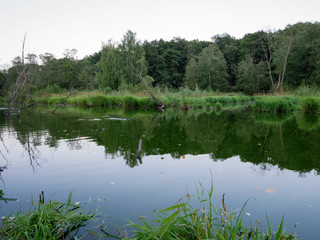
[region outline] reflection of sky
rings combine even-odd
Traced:
[[[27,154],[18,141],[2,134],[9,152],[7,156],[9,162],[8,169],[1,173],[5,182],[5,196],[19,198],[20,202],[1,203],[0,216],[6,215],[14,209],[30,209],[31,193],[36,200],[38,195],[43,189],[47,199],[53,195],[55,200],[66,201],[69,193],[73,190],[73,200],[85,202],[91,199],[108,199],[99,203],[100,207],[101,217],[110,216],[109,224],[125,224],[127,219],[135,220],[137,215],[150,216],[152,211],[167,207],[175,203],[188,192],[196,194],[195,186],[200,182],[209,188],[210,183],[210,171],[212,172],[214,188],[214,203],[220,207],[222,194],[226,194],[225,201],[228,210],[235,210],[241,207],[249,199],[250,199],[245,211],[250,214],[245,215],[246,220],[254,223],[258,219],[265,224],[265,212],[267,212],[270,222],[274,225],[279,225],[283,213],[285,217],[285,224],[288,231],[292,230],[294,224],[298,223],[297,230],[305,239],[309,239],[312,235],[320,233],[313,219],[317,219],[320,215],[320,192],[318,191],[320,180],[319,176],[312,173],[306,173],[304,177],[300,177],[299,173],[274,167],[268,165],[268,171],[263,170],[260,166],[241,162],[238,156],[230,158],[225,161],[214,162],[208,154],[195,156],[187,155],[183,156],[179,159],[173,159],[170,155],[154,156],[147,156],[142,158],[143,164],[133,168],[127,166],[123,157],[112,157],[105,153],[105,148],[86,138],[77,139],[82,148],[72,148],[69,141],[59,141],[59,146],[53,150],[43,145],[38,146],[39,153],[39,166],[32,170]]]

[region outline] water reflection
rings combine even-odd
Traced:
[[[293,170],[302,173],[314,170],[318,175],[320,170],[320,152],[318,145],[320,138],[319,125],[319,119],[317,115],[290,114],[278,115],[253,113],[249,111],[225,111],[218,115],[213,112],[190,111],[186,112],[170,110],[165,113],[151,112],[133,112],[121,110],[108,111],[96,109],[80,109],[68,108],[60,111],[54,115],[44,111],[32,116],[21,116],[21,120],[14,117],[9,119],[1,118],[0,125],[0,153],[6,167],[8,151],[2,135],[7,134],[18,140],[28,158],[30,166],[34,171],[43,159],[38,146],[46,146],[50,149],[58,149],[61,141],[66,141],[69,150],[78,150],[85,147],[88,140],[104,147],[106,156],[112,158],[123,157],[129,167],[135,167],[142,164],[144,156],[169,154],[176,159],[182,159],[186,155],[209,154],[213,161],[222,160],[238,155],[243,162],[250,162],[259,166],[260,170],[268,171],[271,166],[277,166],[281,169]],[[140,138],[143,143],[138,158],[137,154]]]

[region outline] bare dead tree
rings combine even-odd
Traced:
[[[272,32],[270,31],[268,31],[265,36],[266,36],[267,43],[267,47],[266,47],[264,42],[261,36],[259,36],[259,37],[263,52],[264,52],[265,59],[268,67],[268,71],[271,84],[272,88],[275,89],[275,85],[273,80],[271,64],[272,60],[273,50],[272,51],[273,41]]]
[[[20,116],[20,114],[21,110],[35,105],[35,103],[32,98],[30,91],[31,85],[35,75],[35,70],[36,69],[31,66],[36,64],[36,55],[30,53],[26,59],[29,61],[27,65],[25,62],[25,58],[24,51],[26,39],[26,35],[25,33],[24,38],[22,44],[22,50],[21,57],[20,61],[17,62],[17,64],[16,68],[18,72],[18,76],[14,85],[12,93],[9,99],[8,109],[7,107],[6,112],[7,115],[11,115],[12,109],[17,105],[17,101],[19,97],[22,97],[21,101],[20,102],[20,106],[18,110],[18,116]],[[28,97],[29,99],[30,97],[31,102],[28,106],[24,106],[24,104]],[[21,96],[25,93],[27,95],[23,97]]]
[[[260,41],[262,49],[264,53],[265,59],[268,67],[268,71],[271,85],[275,93],[279,92],[277,91],[283,92],[283,86],[284,80],[287,64],[288,58],[294,41],[294,37],[291,31],[285,32],[283,36],[278,36],[278,46],[275,45],[275,33],[269,30],[265,35],[265,40],[260,35]],[[273,77],[274,69],[272,69],[272,62],[277,62],[277,70],[278,78],[276,81]]]

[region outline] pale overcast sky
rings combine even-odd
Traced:
[[[213,35],[227,33],[237,38],[241,38],[247,33],[252,33],[259,30],[274,29],[282,29],[288,24],[292,24],[302,21],[320,21],[320,0],[202,0],[87,0],[0,0],[0,67],[8,63],[16,56],[21,55],[22,40],[25,32],[27,33],[26,48],[26,53],[42,54],[47,52],[52,53],[57,57],[61,57],[64,50],[73,48],[77,49],[79,58],[89,55],[100,50],[103,43],[110,39],[120,41],[124,33],[128,30],[136,31],[138,40],[148,40],[161,39],[170,40],[174,37],[180,37],[189,40],[195,39],[204,40],[209,40]]]

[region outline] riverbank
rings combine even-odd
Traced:
[[[289,112],[300,111],[306,113],[316,113],[320,111],[320,97],[316,96],[295,96],[285,95],[281,96],[261,95],[256,96],[234,95],[211,95],[200,96],[184,95],[180,93],[173,93],[165,95],[156,96],[157,102],[150,96],[141,96],[132,94],[118,95],[107,95],[99,93],[89,94],[80,93],[82,94],[73,95],[66,99],[66,95],[56,95],[37,97],[36,96],[35,101],[41,104],[50,105],[56,105],[64,103],[65,105],[92,107],[103,107],[107,108],[118,107],[122,107],[128,109],[154,109],[158,107],[159,103],[165,108],[174,108],[186,110],[193,109],[221,109],[221,106],[228,104],[235,104],[252,103],[252,107],[253,111],[258,112],[284,113]]]

